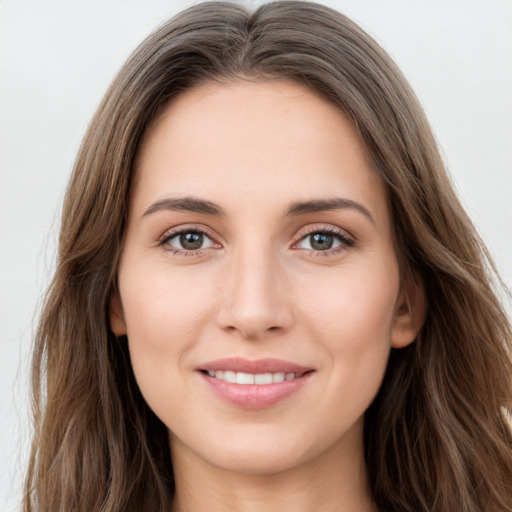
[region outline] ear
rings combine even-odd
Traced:
[[[122,336],[127,334],[126,326],[120,298],[117,292],[113,291],[111,296],[110,305],[110,309],[109,313],[110,317],[110,325],[111,329],[116,336]]]
[[[391,346],[394,348],[403,348],[411,344],[416,338],[425,320],[427,308],[423,282],[416,276],[410,278],[400,292],[396,307],[391,338]]]

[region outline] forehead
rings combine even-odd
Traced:
[[[270,207],[272,203],[310,199],[312,195],[316,197],[342,196],[365,203],[379,210],[385,207],[385,188],[372,166],[355,128],[342,111],[319,95],[303,85],[288,81],[248,82],[238,81],[224,84],[211,83],[195,86],[174,99],[152,124],[145,134],[137,160],[137,179],[134,208],[142,209],[148,202],[167,195],[197,195],[230,206],[229,202],[243,197],[245,203],[260,202]]]

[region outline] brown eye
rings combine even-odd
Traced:
[[[204,236],[202,233],[194,232],[183,233],[179,236],[179,240],[181,245],[183,249],[190,250],[195,250],[200,249],[202,245],[204,240]]]
[[[325,233],[314,233],[316,234],[309,235],[311,248],[315,250],[327,250],[333,247],[334,239],[333,235]]]
[[[167,250],[171,250],[184,253],[201,250],[210,247],[214,246],[214,242],[204,233],[200,231],[189,230],[175,233],[162,240],[161,245]]]
[[[354,246],[354,241],[342,233],[327,231],[317,231],[309,234],[304,237],[299,241],[298,246],[299,248],[311,251],[325,252],[339,248]]]

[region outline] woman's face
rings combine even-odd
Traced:
[[[384,185],[372,168],[353,126],[339,110],[302,85],[289,82],[211,84],[197,86],[176,98],[148,130],[139,153],[126,238],[119,269],[119,296],[112,299],[111,324],[116,335],[127,334],[134,373],[146,402],[169,429],[172,455],[241,472],[264,473],[288,469],[336,454],[361,454],[363,414],[378,391],[392,346],[401,347],[411,342],[416,334],[402,293]]]

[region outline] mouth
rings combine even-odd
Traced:
[[[296,364],[291,362],[275,359],[248,360],[241,358],[227,358],[207,363],[196,369],[201,375],[211,391],[226,402],[239,408],[248,409],[262,409],[274,405],[300,390],[314,373],[315,369]]]
[[[238,372],[227,370],[220,370],[216,371],[208,370],[199,370],[204,374],[212,378],[219,379],[229,383],[233,383],[243,385],[250,385],[254,384],[259,385],[267,385],[295,379],[299,378],[308,373],[312,372],[314,370],[309,370],[301,373],[289,372],[285,373],[281,372],[257,373],[257,374],[242,372]]]

